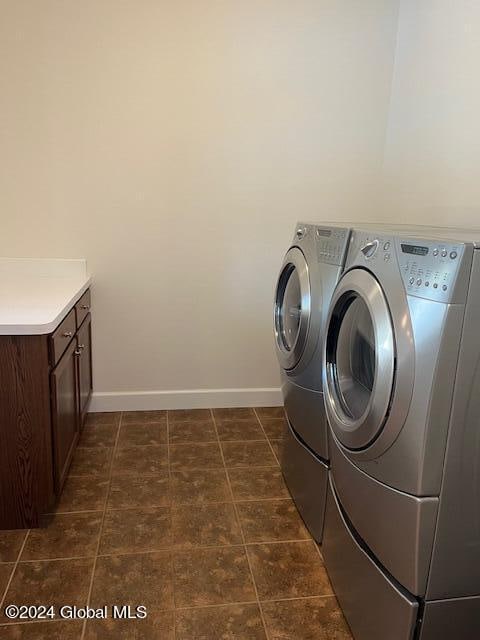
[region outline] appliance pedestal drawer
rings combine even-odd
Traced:
[[[314,538],[318,542],[322,540],[325,509],[325,505],[328,477],[328,468],[324,463],[314,456],[312,452],[299,441],[289,424],[283,447],[281,459],[282,472],[292,497],[307,527]]]
[[[416,627],[419,603],[416,599],[387,575],[382,570],[355,538],[344,517],[337,499],[331,475],[328,487],[324,535],[322,552],[330,579],[342,610],[356,640],[412,640]]]

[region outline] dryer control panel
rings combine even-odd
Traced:
[[[442,302],[451,302],[454,288],[465,248],[462,243],[453,243],[436,240],[436,241],[420,239],[396,238],[396,250],[400,269],[407,294]]]
[[[393,271],[399,272],[404,285],[406,294],[444,303],[464,303],[467,293],[473,248],[470,242],[457,242],[441,238],[434,239],[400,234],[384,234],[373,231],[359,231],[355,230],[352,235],[352,242],[348,253],[346,269],[362,265],[380,278],[385,274],[393,275]]]
[[[326,263],[334,265],[343,266],[345,260],[349,238],[350,238],[350,230],[345,228],[325,227],[317,226],[315,229],[315,238],[317,250],[317,255],[319,262]]]

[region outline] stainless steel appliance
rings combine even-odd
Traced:
[[[275,294],[274,323],[276,350],[281,369],[283,397],[289,424],[289,429],[282,453],[282,469],[289,489],[298,509],[314,537],[320,542],[322,536],[328,472],[328,454],[327,431],[322,389],[322,336],[331,295],[342,271],[350,235],[349,228],[299,223],[296,228],[292,244],[286,255],[281,268]]]
[[[323,553],[336,594],[357,640],[455,639],[465,640],[480,637],[480,431],[478,427],[480,393],[480,233],[421,229],[399,232],[354,230],[343,274],[332,295],[325,333],[323,369],[325,402],[329,425],[331,468],[326,514]]]

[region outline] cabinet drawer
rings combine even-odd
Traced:
[[[52,366],[56,364],[70,343],[76,331],[75,310],[72,309],[50,337],[50,358]]]
[[[90,290],[87,290],[82,296],[75,306],[76,320],[76,325],[77,329],[78,329],[90,311],[91,307],[91,303]]]

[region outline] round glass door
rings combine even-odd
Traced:
[[[367,447],[378,437],[387,418],[393,391],[395,372],[395,345],[393,329],[388,306],[378,281],[368,272],[362,269],[354,269],[341,279],[333,296],[329,315],[325,353],[325,394],[327,411],[332,429],[342,444],[348,448],[359,449]]]
[[[283,297],[279,305],[279,331],[281,339],[286,350],[291,351],[295,344],[299,333],[302,304],[300,282],[297,270],[292,264],[285,275],[286,283],[283,293]]]
[[[305,347],[310,315],[310,286],[308,272],[308,267],[302,252],[296,246],[288,252],[283,264],[277,286],[274,317],[277,352],[281,365],[286,369],[290,369],[296,366],[301,357]]]
[[[367,306],[361,297],[352,297],[349,302],[340,325],[335,355],[336,369],[335,373],[338,390],[338,394],[345,412],[351,419],[358,420],[363,416],[369,404],[374,385],[376,364],[375,363],[375,339],[373,322]]]

